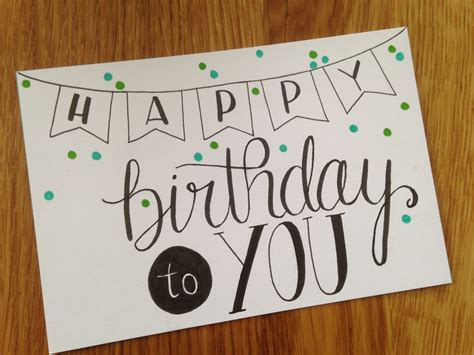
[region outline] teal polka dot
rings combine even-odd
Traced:
[[[96,161],[100,160],[102,157],[101,153],[97,151],[94,151],[92,154],[92,159]]]
[[[395,57],[397,57],[395,58],[399,61],[403,61],[404,60],[404,56],[403,52],[398,52]]]
[[[329,58],[327,56],[323,56],[321,59],[322,63],[327,64],[329,62]]]
[[[280,152],[284,153],[287,152],[288,148],[285,144],[281,144],[279,147]]]
[[[406,224],[410,223],[411,221],[411,216],[406,214],[404,214],[401,218],[402,222]]]
[[[219,75],[217,71],[213,70],[211,70],[210,73],[210,77],[214,79],[218,78]]]
[[[104,80],[109,81],[111,81],[113,77],[111,73],[110,72],[106,72],[108,73],[105,73],[103,77],[104,77]]]
[[[311,61],[310,64],[310,68],[314,70],[315,69],[317,68],[317,63],[315,61]]]
[[[51,191],[46,191],[44,194],[44,199],[48,201],[51,201],[54,197],[54,193]]]
[[[262,58],[264,54],[264,52],[260,49],[259,48],[256,52],[256,56],[259,58]]]
[[[201,153],[197,152],[194,155],[194,160],[199,162],[200,161],[203,159],[203,155]]]
[[[358,130],[358,126],[354,124],[352,124],[349,126],[349,130],[353,133],[356,133]]]

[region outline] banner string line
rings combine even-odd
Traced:
[[[61,84],[36,78],[18,71],[17,74],[23,77],[46,84],[62,87],[81,90],[98,92],[113,93],[172,93],[190,91],[195,91],[200,89],[204,89],[236,84],[245,84],[289,77],[301,74],[314,72],[345,61],[373,50],[389,42],[403,33],[407,28],[405,26],[402,30],[386,40],[376,45],[358,53],[314,69],[306,70],[278,76],[269,77],[262,79],[228,82],[219,84],[176,90],[154,91],[118,90],[105,90]]]

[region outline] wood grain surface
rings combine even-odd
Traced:
[[[474,2],[469,0],[337,1],[271,0],[213,1],[22,1],[0,0],[0,196],[2,200],[0,218],[0,354],[47,354],[47,345],[32,214],[15,78],[15,70],[42,68],[176,55],[261,45],[401,26],[408,26],[431,160],[454,283],[450,285],[351,301],[241,320],[115,343],[76,351],[70,354],[402,354],[474,354],[474,290],[473,139],[472,71]]]

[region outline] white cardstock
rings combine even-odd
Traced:
[[[449,283],[451,280],[419,104],[407,28],[386,30],[268,46],[162,58],[17,72],[17,76],[42,283],[49,350],[55,352],[275,312]]]

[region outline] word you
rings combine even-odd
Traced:
[[[242,224],[247,223],[256,210],[261,215],[263,209],[254,207],[254,191],[266,191],[264,213],[269,218],[268,222],[250,226],[250,236],[245,258],[241,260],[227,242],[225,243],[242,266],[231,313],[244,312],[243,303],[255,256],[264,232],[270,229],[273,220],[281,220],[288,216],[297,216],[304,213],[330,212],[340,205],[360,209],[362,205],[353,206],[359,199],[367,204],[380,206],[373,225],[372,246],[372,257],[375,264],[381,266],[387,262],[392,198],[398,192],[404,190],[410,194],[406,202],[408,209],[416,206],[418,199],[417,191],[409,185],[392,186],[392,164],[390,159],[386,160],[383,179],[371,172],[369,159],[363,159],[359,175],[348,171],[349,163],[345,160],[333,159],[323,164],[321,171],[315,172],[315,143],[313,136],[307,136],[301,151],[301,162],[288,168],[284,174],[279,187],[271,169],[269,144],[264,138],[254,138],[248,141],[243,151],[241,163],[235,165],[233,153],[227,147],[224,164],[205,164],[200,162],[180,165],[175,169],[194,169],[192,176],[197,177],[204,173],[209,178],[206,183],[187,182],[185,187],[171,182],[169,200],[164,207],[163,194],[152,188],[138,188],[140,181],[140,163],[133,158],[126,164],[122,196],[116,200],[102,200],[107,204],[122,204],[126,236],[129,241],[134,241],[135,248],[139,251],[149,250],[157,243],[162,232],[164,223],[168,222],[175,233],[183,233],[193,216],[201,217],[213,229],[222,229],[229,220]],[[191,312],[206,301],[212,286],[212,274],[208,262],[198,252],[179,246],[164,250],[152,264],[148,281],[150,293],[156,304],[165,311],[176,314]],[[325,295],[332,295],[341,291],[346,280],[348,265],[342,213],[325,213],[332,226],[337,264],[337,284],[333,291],[325,289],[319,282],[311,248],[310,216],[303,218],[307,233],[314,273],[319,288]],[[272,264],[269,255],[270,275],[276,292],[282,300],[289,302],[299,298],[305,283],[305,256],[300,229],[295,223],[285,219],[272,228],[268,245],[269,250],[280,229],[286,231],[293,246],[297,269],[295,293],[290,297],[284,297],[273,281]],[[144,193],[153,197],[153,207],[156,213],[154,221],[142,233],[135,233],[132,227],[131,203],[136,199],[141,201]],[[350,194],[346,189],[348,178],[358,177],[357,183],[358,191]],[[378,183],[384,187],[381,193],[375,194],[370,187]],[[297,194],[302,204],[296,207],[288,201]],[[217,184],[225,185],[226,197],[221,193],[215,193]],[[211,174],[212,169],[221,169],[225,174]],[[216,232],[218,236],[224,240],[224,232]],[[172,181],[177,181],[177,174],[173,174]]]

